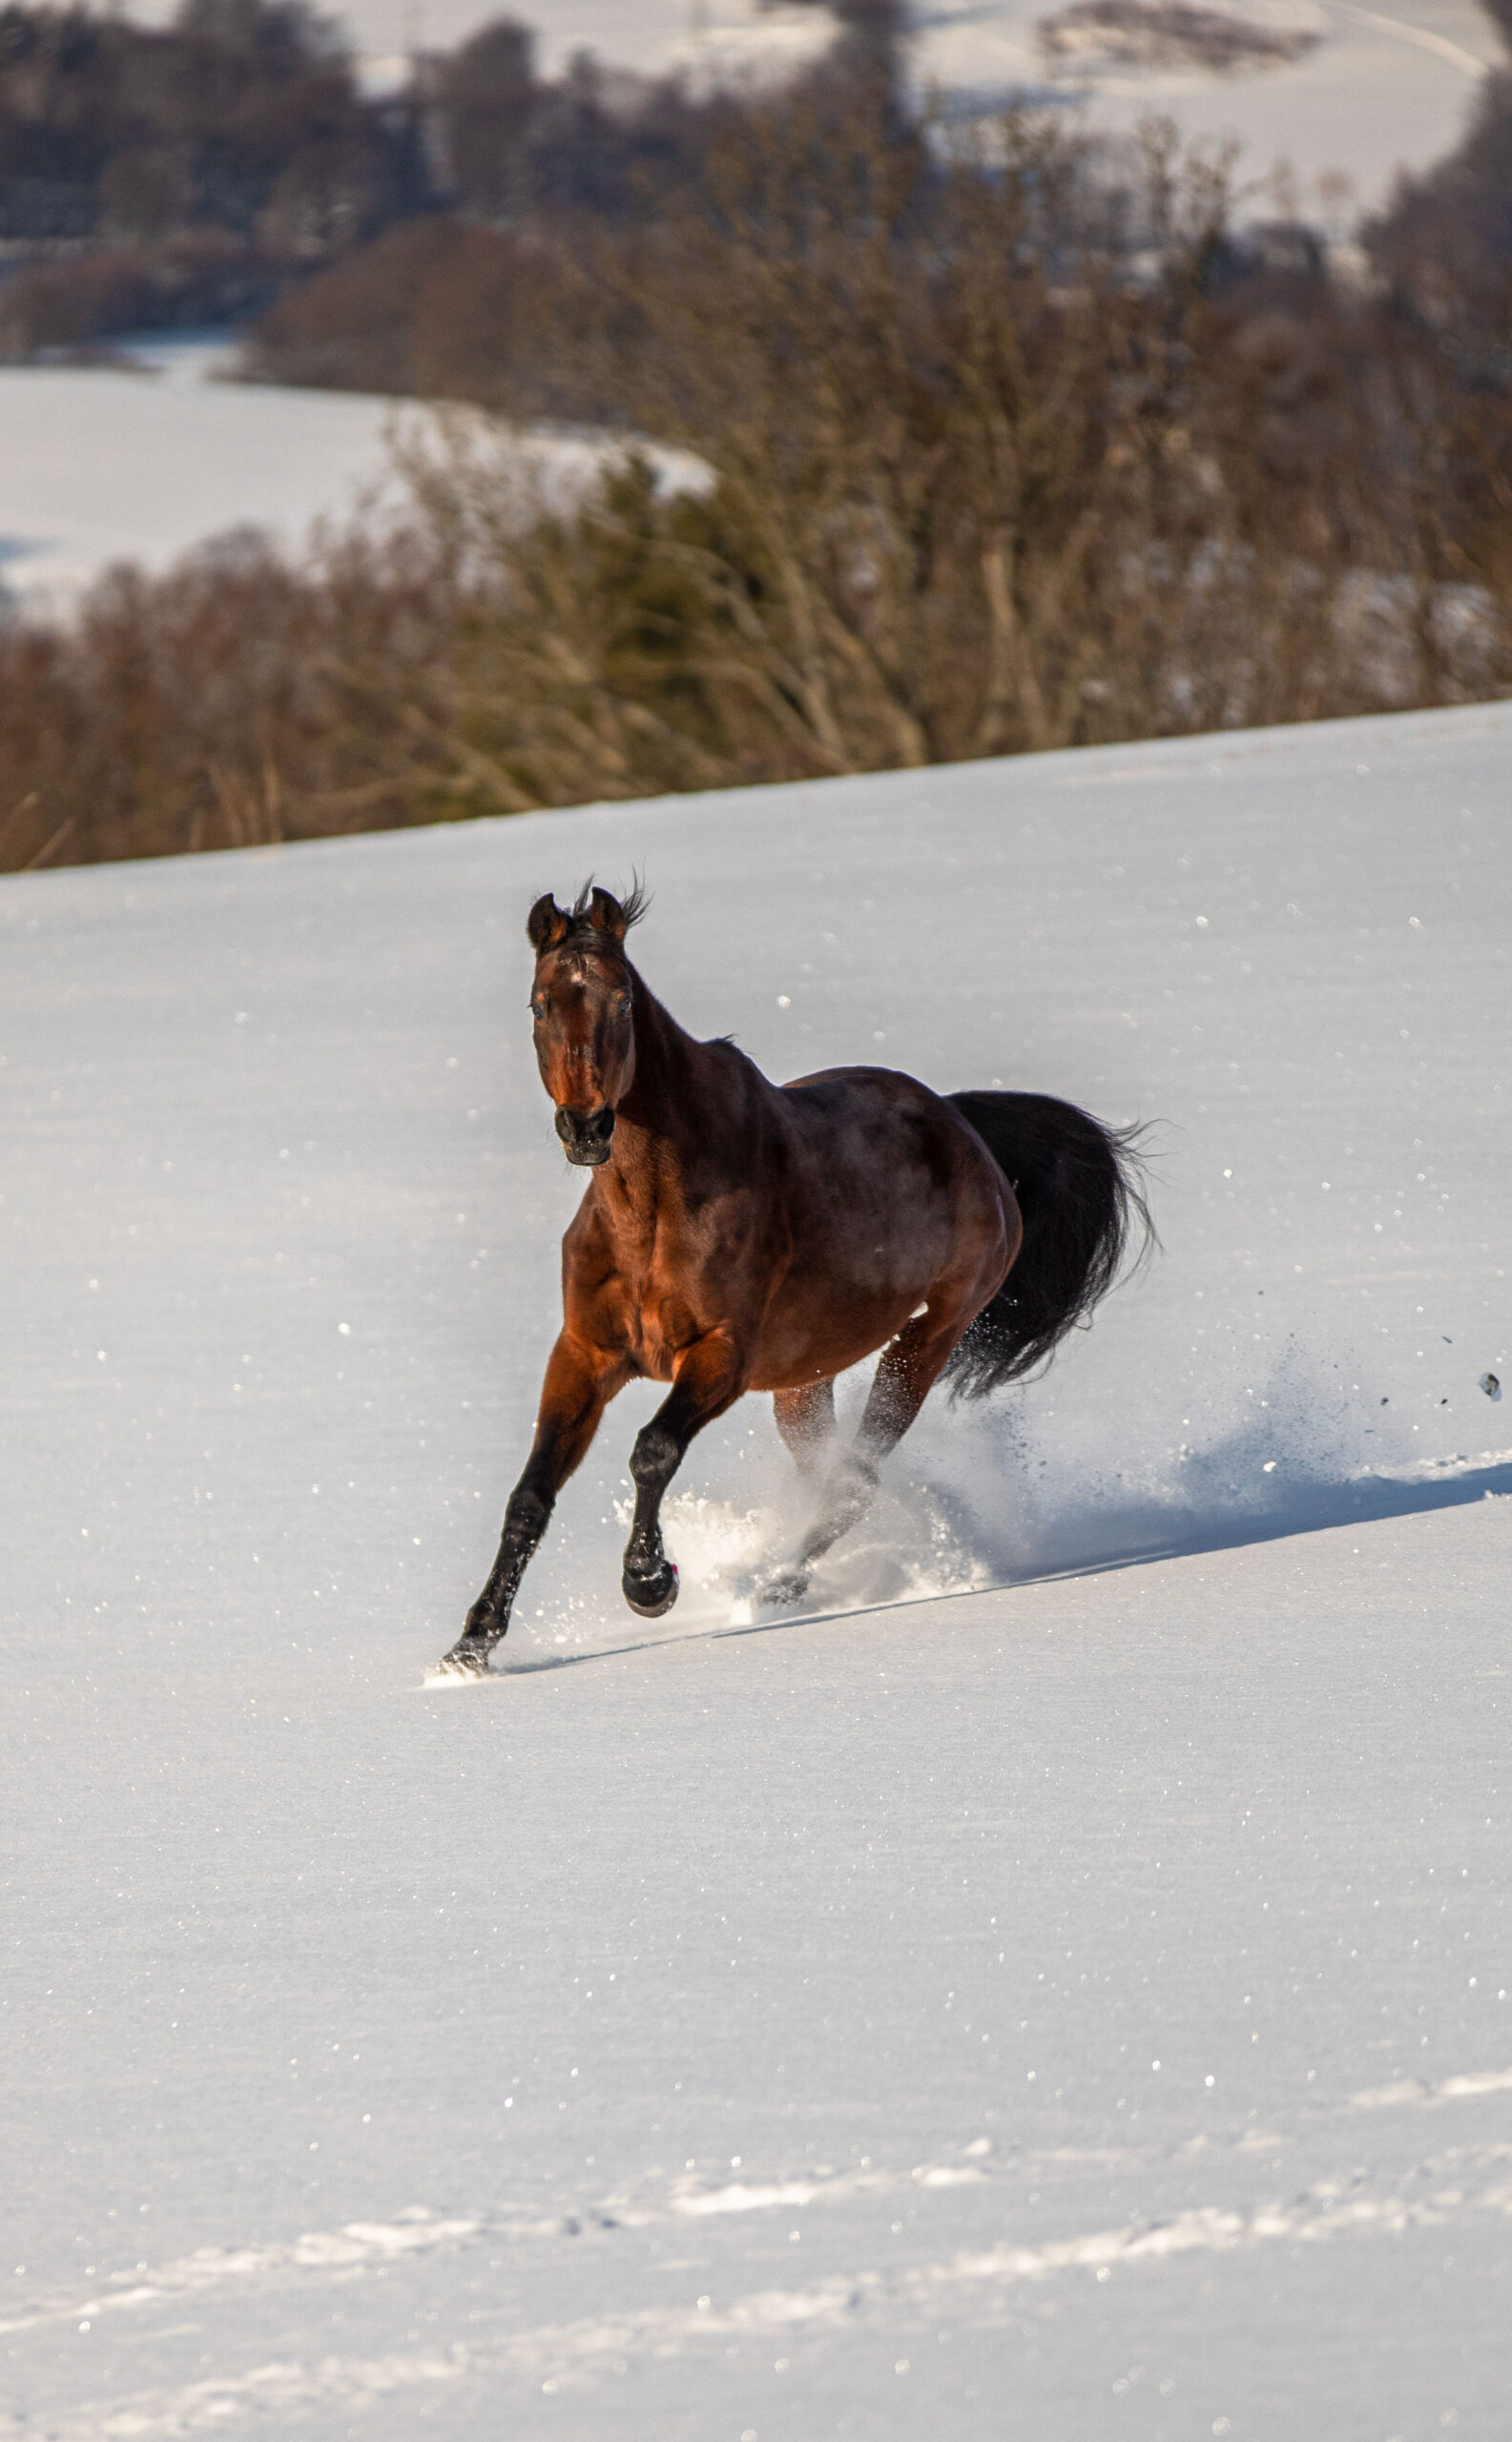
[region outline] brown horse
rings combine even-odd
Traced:
[[[694,1042],[655,1000],[625,954],[625,938],[643,902],[590,888],[566,911],[546,895],[529,911],[535,1052],[568,1160],[594,1172],[564,1242],[564,1324],[548,1363],[532,1450],[507,1505],[497,1561],[443,1670],[484,1673],[561,1487],[587,1455],[608,1400],[636,1376],[670,1384],[669,1395],[636,1438],[629,1465],[637,1495],[621,1583],[632,1610],[656,1618],[676,1601],[678,1573],[662,1547],[660,1503],[693,1438],[748,1391],[771,1391],[778,1431],[801,1468],[823,1482],[818,1516],[793,1556],[760,1585],[762,1601],[792,1604],[804,1594],[813,1564],[865,1511],[879,1469],[942,1374],[972,1397],[1028,1373],[1093,1306],[1116,1276],[1133,1222],[1150,1226],[1130,1141],[1066,1103],[1027,1094],[977,1092],[942,1098],[906,1075],[867,1066],[830,1070],[777,1087],[729,1041]],[[834,1376],[882,1350],[854,1448],[835,1454]]]

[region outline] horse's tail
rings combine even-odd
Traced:
[[[1022,1248],[1005,1283],[962,1336],[944,1370],[956,1396],[978,1397],[1025,1376],[1046,1360],[1072,1327],[1087,1326],[1094,1307],[1114,1283],[1135,1240],[1140,1261],[1155,1240],[1139,1152],[1140,1128],[1111,1129],[1071,1104],[1038,1094],[968,1090],[948,1097],[984,1141],[1015,1190],[1025,1225]]]

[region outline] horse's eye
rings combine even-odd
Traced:
[[[548,1004],[544,998],[533,998],[530,1004],[530,1011],[533,1019],[538,1023],[544,1021],[548,1013]]]

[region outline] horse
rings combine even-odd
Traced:
[[[911,1425],[937,1380],[975,1398],[1032,1373],[1113,1285],[1135,1230],[1152,1234],[1133,1129],[1113,1130],[1071,1104],[1030,1092],[969,1091],[942,1096],[906,1074],[866,1066],[830,1069],[777,1086],[730,1040],[694,1041],[655,998],[626,953],[626,936],[646,908],[639,884],[622,900],[589,883],[567,909],[545,894],[528,912],[534,1051],[568,1162],[591,1173],[563,1244],[563,1325],[548,1361],[530,1455],[507,1502],[497,1557],[458,1641],[437,1667],[445,1675],[484,1675],[562,1487],[587,1455],[609,1401],[636,1377],[669,1385],[668,1396],[635,1438],[629,1466],[636,1497],[621,1583],[628,1606],[645,1620],[665,1615],[678,1597],[678,1571],[663,1546],[660,1505],[694,1438],[748,1392],[771,1393],[778,1435],[818,1495],[815,1518],[794,1551],[758,1581],[757,1602],[777,1608],[802,1600],[817,1562],[862,1517],[878,1485],[880,1464]],[[881,1351],[854,1445],[837,1448],[834,1377]]]

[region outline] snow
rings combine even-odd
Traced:
[[[1313,33],[1317,46],[1291,64],[1223,76],[1195,68],[1140,71],[1095,68],[1079,89],[1066,63],[1049,70],[1035,39],[1037,23],[1060,10],[1045,0],[940,0],[920,44],[919,70],[946,93],[984,97],[1016,88],[1078,102],[1089,127],[1112,135],[1130,136],[1151,112],[1170,115],[1187,138],[1214,145],[1236,138],[1242,217],[1297,214],[1342,238],[1359,214],[1383,208],[1398,172],[1427,170],[1460,142],[1488,67],[1504,64],[1505,52],[1489,13],[1472,0],[1410,0],[1386,11],[1356,5],[1356,0],[1253,0],[1219,9],[1263,30]],[[1284,161],[1292,174],[1292,196],[1256,194],[1255,185]]]
[[[363,492],[389,481],[387,435],[396,416],[392,400],[241,385],[213,378],[227,360],[222,341],[137,350],[138,369],[72,366],[0,367],[0,584],[20,606],[41,614],[65,610],[112,562],[125,560],[160,571],[183,551],[226,529],[252,527],[295,549],[315,519],[352,511]]]
[[[191,548],[250,528],[288,553],[300,553],[319,520],[338,527],[361,508],[370,524],[402,507],[405,495],[395,454],[436,447],[436,417],[430,408],[386,397],[239,383],[224,378],[236,352],[224,333],[180,338],[147,334],[124,344],[119,365],[0,367],[0,605],[40,616],[67,614],[108,567],[122,560],[159,572]],[[504,437],[465,409],[445,411],[478,445],[507,450],[523,484],[560,500],[582,488],[605,461],[606,445],[590,437],[541,431]],[[674,451],[652,450],[652,460],[680,482],[694,481],[694,461]]]
[[[1507,1377],[1508,705],[675,800],[0,883],[0,1338],[9,1548],[0,1592],[5,1899],[0,2435],[63,2442],[259,2429],[313,2437],[777,2442],[1052,2433],[1059,2442],[1499,2437],[1512,2368],[1512,1975],[1507,1917],[1508,1437],[1480,1377]],[[423,1685],[486,1567],[555,1321],[555,1240],[576,1199],[528,1056],[523,916],[534,893],[641,864],[655,893],[638,956],[685,1023],[738,1037],[775,1074],[870,1055],[953,1087],[1003,1079],[1155,1122],[1161,1254],[1034,1387],[975,1414],[932,1407],[889,1467],[877,1518],[824,1563],[807,1618],[740,1625],[743,1574],[793,1507],[767,1404],[750,1401],[694,1445],[671,1513],[684,1600],[651,1629],[617,1596],[625,1456],[654,1394],[625,1395],[560,1508],[494,1680],[433,1693]]]

